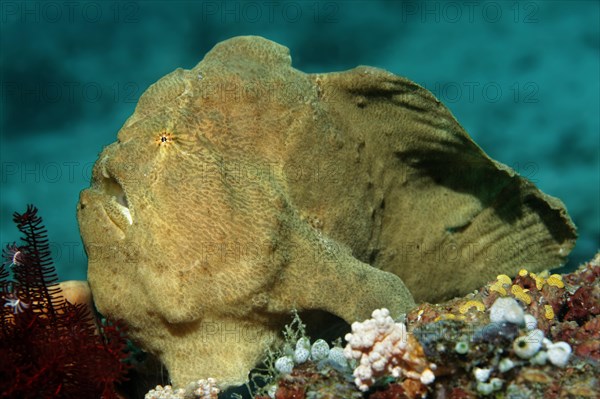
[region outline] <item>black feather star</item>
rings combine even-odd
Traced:
[[[82,304],[72,304],[63,298],[51,257],[47,232],[35,207],[29,205],[23,214],[14,213],[13,219],[22,234],[23,245],[9,244],[2,253],[4,261],[0,267],[0,386],[0,398],[99,398],[103,399],[118,398],[114,385],[123,381],[130,366],[124,361],[127,356],[126,343],[122,327],[109,323],[97,323],[89,308]]]

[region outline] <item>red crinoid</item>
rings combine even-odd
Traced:
[[[0,267],[0,398],[103,398],[117,398],[115,384],[124,380],[130,366],[124,361],[126,357],[126,341],[120,326],[112,324],[97,325],[90,311],[85,305],[68,303],[62,296],[57,276],[51,259],[46,231],[35,207],[30,205],[24,214],[14,213],[13,219],[22,234],[23,246],[9,245],[3,252],[4,262]]]

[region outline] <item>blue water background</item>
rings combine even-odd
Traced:
[[[131,114],[141,93],[152,83],[178,67],[192,68],[216,42],[238,35],[261,35],[290,47],[294,67],[307,72],[325,72],[349,69],[361,64],[380,67],[409,78],[429,89],[448,106],[473,138],[491,157],[511,166],[538,185],[544,192],[564,200],[581,236],[570,258],[571,266],[590,258],[598,248],[600,240],[599,134],[600,130],[600,10],[598,1],[447,1],[431,2],[361,1],[239,2],[235,1],[177,2],[15,2],[0,2],[1,158],[0,228],[2,245],[19,238],[10,218],[13,211],[23,211],[29,202],[38,206],[48,228],[60,279],[85,279],[86,261],[74,213],[79,192],[89,184],[91,166],[104,145],[113,142],[122,123]]]

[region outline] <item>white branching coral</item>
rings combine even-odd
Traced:
[[[212,378],[202,379],[191,383],[184,389],[181,388],[177,389],[173,389],[170,385],[162,386],[158,385],[147,393],[144,398],[147,399],[217,399],[220,391],[216,384],[216,380]]]
[[[349,360],[353,359],[359,362],[354,371],[355,383],[361,391],[367,391],[375,382],[378,378],[388,375],[398,378],[402,376],[419,381],[423,384],[431,384],[435,378],[432,370],[436,368],[435,364],[431,364],[426,360],[421,346],[415,338],[407,332],[406,326],[402,323],[397,323],[391,318],[388,310],[384,308],[373,311],[372,318],[362,322],[353,322],[352,327],[352,333],[347,334],[345,338],[348,343],[344,350],[344,356]]]
[[[164,386],[158,385],[153,389],[152,389],[145,395],[144,399],[183,399],[185,394],[185,389],[174,389],[169,385]]]

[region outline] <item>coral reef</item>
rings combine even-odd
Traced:
[[[361,67],[341,73],[306,74],[292,67],[288,49],[260,37],[237,37],[216,45],[197,66],[189,70],[177,69],[151,86],[140,98],[135,111],[118,133],[118,140],[104,149],[94,167],[91,187],[81,193],[78,210],[80,228],[89,260],[89,281],[99,312],[128,322],[131,336],[147,351],[161,357],[176,387],[199,378],[216,377],[221,387],[245,382],[248,372],[276,340],[289,310],[322,309],[350,322],[368,317],[374,309],[387,307],[394,318],[423,300],[438,301],[469,292],[499,273],[516,274],[518,265],[525,263],[534,271],[561,264],[573,246],[576,234],[562,202],[544,194],[510,168],[489,158],[472,140],[448,110],[430,92],[408,80],[377,68]]]
[[[407,334],[406,326],[402,323],[397,323],[391,318],[387,309],[382,309],[373,311],[372,318],[361,323],[357,322],[352,324],[352,333],[347,334],[345,338],[348,343],[343,354],[350,360],[355,359],[359,364],[354,371],[355,383],[361,391],[366,391],[380,378],[387,375],[396,378],[403,376],[410,379],[419,381],[423,384],[429,384],[436,380],[432,371],[436,368],[435,364],[429,364],[426,360],[421,346],[414,336]]]
[[[536,274],[523,270],[513,279],[503,275],[471,294],[436,305],[422,304],[406,316],[407,330],[402,323],[392,323],[381,310],[373,314],[374,319],[353,326],[353,333],[348,335],[348,358],[355,359],[347,369],[323,369],[310,360],[302,364],[295,364],[291,373],[279,376],[269,395],[260,395],[256,398],[296,399],[347,398],[391,399],[438,398],[464,399],[482,397],[507,398],[597,398],[600,386],[596,371],[600,360],[600,314],[599,310],[600,252],[593,260],[581,266],[577,271],[563,276],[544,273]],[[354,349],[369,345],[371,353],[386,334],[377,331],[395,331],[405,337],[401,346],[405,351],[412,338],[417,341],[412,357],[418,356],[421,371],[428,367],[435,375],[435,380],[421,381],[422,375],[410,373],[414,363],[404,363],[401,372],[395,373],[392,366],[368,381],[368,390],[359,396],[364,379],[354,384],[357,372],[362,376],[365,364],[371,367],[382,358],[392,359],[396,356],[363,356],[367,351],[361,350],[358,357],[353,353]],[[390,353],[389,347],[374,352]],[[552,314],[545,311],[547,305],[553,309]]]
[[[129,365],[123,361],[126,357],[126,343],[121,326],[107,322],[96,325],[87,303],[90,299],[85,283],[79,282],[61,284],[66,291],[64,296],[52,263],[46,231],[35,207],[29,206],[24,214],[15,213],[13,219],[23,236],[24,245],[9,245],[3,253],[5,261],[0,268],[0,350],[2,357],[0,364],[0,397],[25,399],[52,398],[91,398],[114,399],[118,398],[115,385],[124,380]]]
[[[151,390],[145,395],[144,399],[217,399],[220,391],[217,387],[215,379],[209,378],[205,380],[204,379],[191,383],[185,388],[174,389],[168,385],[164,387],[160,386],[160,385]]]

